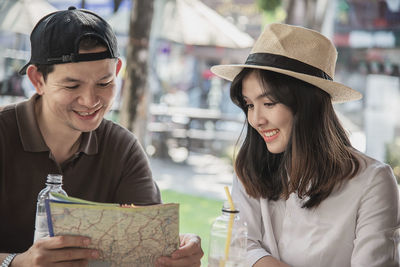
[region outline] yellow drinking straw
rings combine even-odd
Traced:
[[[219,265],[220,267],[224,267],[225,266],[225,262],[228,260],[230,244],[231,241],[232,229],[234,218],[234,214],[232,213],[231,212],[228,227],[227,240],[226,238],[225,249],[225,256],[224,260],[221,260]],[[233,211],[235,210],[234,204],[231,197],[228,187],[229,186],[224,186],[224,187],[227,197],[230,206],[230,210]]]

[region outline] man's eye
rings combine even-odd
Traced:
[[[65,86],[65,88],[70,89],[75,89],[79,87],[79,85],[75,85],[73,86]]]
[[[106,87],[112,83],[110,82],[106,82],[108,83],[99,83],[98,86],[102,87]]]

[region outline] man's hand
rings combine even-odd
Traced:
[[[192,234],[180,234],[180,248],[172,253],[171,257],[160,257],[156,262],[157,267],[171,266],[182,267],[191,267],[200,266],[201,262],[200,260],[204,254],[201,245],[201,240],[199,236]]]
[[[11,267],[28,266],[88,266],[88,259],[97,259],[100,253],[96,250],[87,248],[90,243],[90,238],[79,236],[57,236],[55,237],[48,237],[38,240],[25,252],[17,255],[12,262]]]

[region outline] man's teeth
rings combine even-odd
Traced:
[[[84,116],[86,116],[94,114],[97,110],[96,110],[92,112],[82,112],[76,111],[79,115]]]
[[[280,130],[272,130],[274,131],[270,131],[263,134],[267,137],[270,137],[277,134],[279,131]]]

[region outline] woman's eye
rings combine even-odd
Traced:
[[[269,103],[264,103],[264,106],[268,107],[272,107],[277,104],[274,102],[267,102]]]
[[[253,104],[245,104],[246,109],[251,109],[255,106]]]

